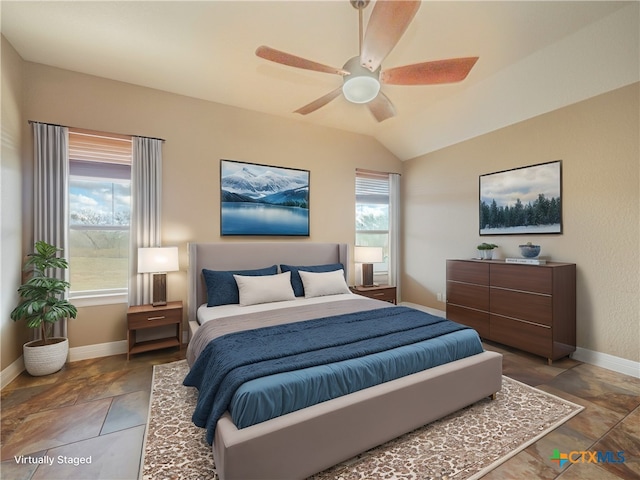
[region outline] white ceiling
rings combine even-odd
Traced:
[[[402,39],[383,63],[383,68],[454,57],[477,56],[481,57],[465,81],[453,85],[427,86],[382,86],[397,109],[397,116],[378,124],[365,106],[348,103],[342,96],[312,114],[301,116],[291,112],[341,85],[341,77],[287,67],[255,57],[254,50],[262,44],[338,68],[358,52],[358,16],[347,0],[301,1],[166,1],[46,2],[1,0],[1,32],[25,60],[316,124],[371,135],[401,159],[405,160],[640,80],[639,3],[635,1],[537,2],[425,1]],[[371,4],[365,12],[365,21],[372,8]]]

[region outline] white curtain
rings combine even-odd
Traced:
[[[68,136],[68,129],[61,126],[32,122],[32,126],[34,137],[34,242],[43,241],[62,249],[62,255],[69,260],[68,229],[68,193],[69,171]],[[67,337],[67,321],[64,319],[54,324],[53,336]],[[69,270],[56,269],[51,275],[69,282]],[[32,329],[35,335],[39,335],[39,329]]]
[[[389,176],[389,265],[389,285],[396,285],[396,295],[399,302],[401,298],[401,292],[400,277],[399,273],[400,269],[400,221],[401,217],[400,204],[400,174],[390,173]]]
[[[161,245],[161,208],[162,186],[162,140],[142,137],[133,137],[131,188],[130,261],[129,304],[134,305],[151,304],[151,274],[137,274],[137,250],[141,247],[155,247]]]

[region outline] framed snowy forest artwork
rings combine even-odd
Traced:
[[[562,234],[562,162],[559,160],[482,175],[479,178],[479,235],[534,234]]]

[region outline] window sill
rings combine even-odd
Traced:
[[[68,299],[75,307],[82,307],[97,306],[115,304],[128,303],[128,293],[120,293],[116,294],[84,295],[73,296]]]

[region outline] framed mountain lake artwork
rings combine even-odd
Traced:
[[[559,160],[479,176],[479,235],[530,234],[562,234],[562,162]]]
[[[221,235],[309,236],[309,196],[310,174],[308,170],[295,169],[227,160],[220,160],[220,175]]]

